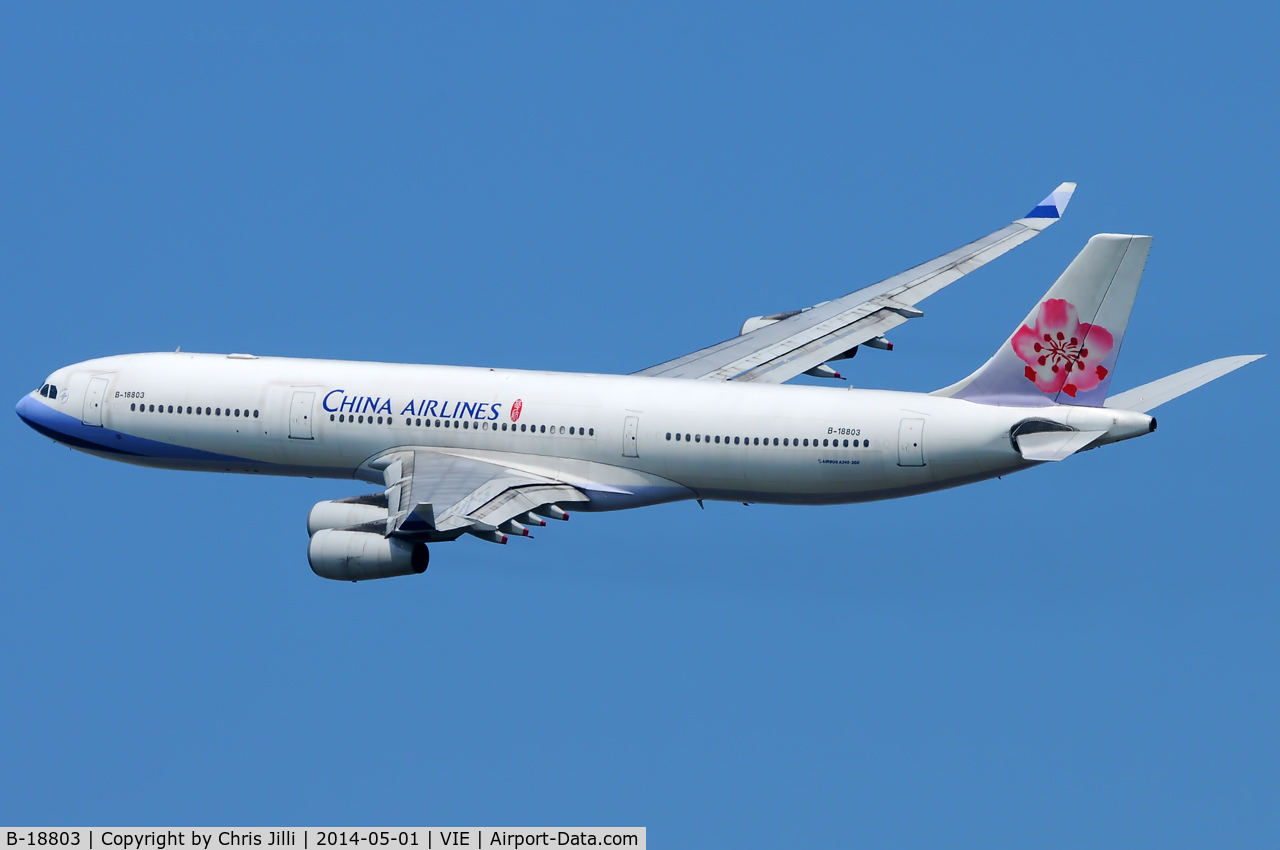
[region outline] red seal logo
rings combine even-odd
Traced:
[[[522,399],[517,399],[511,406],[510,413],[510,417],[513,422],[518,421],[522,411]]]

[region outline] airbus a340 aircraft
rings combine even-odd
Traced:
[[[801,310],[749,318],[736,337],[628,376],[172,352],[110,356],[61,368],[17,404],[18,415],[39,433],[89,454],[141,465],[188,470],[359,479],[382,488],[370,494],[316,504],[308,517],[310,566],[319,577],[353,581],[421,573],[428,565],[427,544],[470,536],[497,544],[568,515],[564,508],[602,512],[693,499],[802,504],[850,503],[911,495],[995,477],[1152,432],[1157,424],[1147,411],[1263,355],[1225,357],[1109,397],[1116,362],[1151,243],[1150,236],[1096,234],[987,363],[960,382],[928,394],[782,384],[799,374],[839,378],[829,363],[852,357],[860,346],[890,349],[885,332],[923,313],[915,306],[926,297],[1041,233],[1061,216],[1076,186],[1065,182],[1024,217],[950,253],[843,297]]]

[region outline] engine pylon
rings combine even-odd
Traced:
[[[499,544],[506,544],[508,539],[507,535],[491,528],[485,530],[469,527],[465,531],[480,539]]]
[[[498,526],[499,530],[510,535],[518,536],[531,537],[529,530],[522,524],[514,520],[508,520]]]
[[[861,344],[867,347],[882,350],[893,350],[893,343],[888,340],[883,336],[878,336]]]
[[[553,519],[565,521],[569,520],[569,514],[554,504],[547,504],[534,509],[533,512],[542,516]]]
[[[810,369],[805,371],[804,374],[815,377],[820,378],[843,380],[843,376],[837,371],[825,364],[820,364]]]

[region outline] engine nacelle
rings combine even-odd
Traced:
[[[372,521],[385,521],[388,516],[388,509],[384,506],[344,500],[319,502],[312,508],[308,516],[307,526],[309,535],[313,536],[318,532],[325,529],[341,529]]]
[[[395,538],[387,538],[377,534],[326,529],[321,529],[312,536],[308,550],[308,559],[313,572],[320,577],[342,581],[359,581],[423,573],[427,569],[429,562],[429,551],[424,543],[411,543]]]

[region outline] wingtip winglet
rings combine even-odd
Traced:
[[[1024,218],[1033,219],[1037,218],[1058,219],[1064,213],[1077,186],[1075,182],[1064,182],[1038,204]]]

